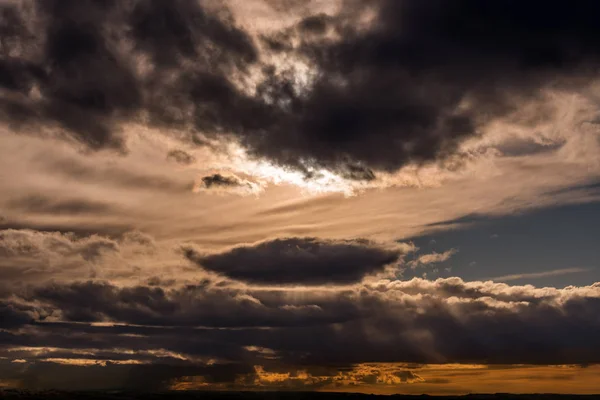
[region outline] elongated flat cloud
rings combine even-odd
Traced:
[[[364,276],[383,271],[385,267],[398,261],[403,252],[398,248],[381,246],[364,240],[330,241],[313,238],[287,238],[262,243],[252,246],[238,247],[220,254],[202,255],[190,248],[185,250],[187,258],[206,269],[226,276],[230,278],[253,283],[272,284],[302,284],[306,285],[325,284],[346,284],[360,281]]]
[[[275,357],[280,363],[321,365],[378,362],[525,364],[583,364],[600,362],[597,350],[600,327],[596,318],[600,305],[600,289],[598,285],[558,289],[517,286],[488,282],[464,282],[457,278],[429,281],[420,279],[365,284],[335,289],[238,288],[209,282],[171,289],[143,286],[120,287],[102,282],[79,282],[67,284],[48,284],[17,292],[3,300],[4,331],[0,337],[0,345],[73,349],[79,348],[112,349],[116,347],[138,350],[164,349],[190,359],[206,357],[234,361],[247,360],[248,351],[257,362]],[[32,333],[23,335],[15,331],[28,326]],[[104,326],[87,326],[92,322],[112,323]],[[81,337],[76,334],[81,331],[89,333]],[[65,335],[51,335],[62,331]]]

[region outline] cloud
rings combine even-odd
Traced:
[[[264,190],[265,183],[263,182],[245,179],[232,174],[227,174],[215,173],[213,174],[204,176],[196,182],[193,188],[193,192],[201,192],[225,194],[236,194],[242,196],[253,194],[256,194]]]
[[[250,291],[232,290],[226,287],[222,288],[208,281],[167,290],[160,287],[142,285],[119,288],[111,283],[89,281],[41,286],[34,289],[25,296],[31,300],[38,298],[54,306],[64,320],[94,322],[116,321],[129,324],[165,326],[249,327],[310,325],[343,321],[354,317],[357,311],[353,304],[343,303],[324,310],[318,303],[278,304],[265,304]],[[272,299],[281,303],[282,299]]]
[[[515,112],[517,104],[536,99],[545,88],[573,92],[591,83],[598,60],[597,43],[600,31],[590,16],[599,11],[596,2],[585,0],[575,9],[558,2],[544,6],[544,18],[538,18],[538,2],[525,5],[513,0],[504,5],[481,5],[465,0],[455,4],[384,0],[368,5],[345,1],[338,15],[322,14],[308,15],[294,27],[269,34],[270,50],[258,45],[254,33],[240,28],[224,5],[217,13],[193,0],[180,0],[167,3],[150,0],[99,3],[91,1],[28,1],[3,4],[3,30],[7,37],[0,63],[3,90],[0,100],[0,116],[16,130],[56,134],[58,128],[91,148],[124,148],[121,127],[131,122],[188,132],[188,142],[197,143],[199,137],[238,142],[248,154],[305,173],[309,179],[316,169],[326,168],[349,180],[372,181],[381,171],[394,172],[409,164],[419,165],[453,157],[464,140],[479,136],[487,124]],[[366,11],[373,17],[369,24],[362,21]],[[291,61],[287,64],[279,62],[282,57]]]
[[[431,264],[444,262],[450,259],[458,250],[454,249],[450,249],[442,253],[432,252],[434,253],[420,255],[417,259],[408,262],[408,264],[411,268],[415,268],[419,266],[422,266]]]
[[[488,281],[466,282],[458,278],[390,280],[401,266],[416,267],[449,261],[455,250],[420,255],[412,242],[390,244],[399,237],[418,237],[425,230],[486,221],[496,215],[529,207],[596,200],[594,190],[565,190],[569,181],[581,189],[593,189],[596,154],[595,100],[587,98],[597,80],[599,29],[594,17],[600,6],[587,0],[572,8],[564,2],[483,4],[468,0],[341,2],[339,10],[329,4],[325,13],[302,4],[277,11],[297,10],[298,15],[271,19],[269,30],[256,31],[251,16],[238,26],[242,3],[230,11],[217,2],[138,0],[124,2],[81,0],[0,2],[0,125],[1,168],[11,176],[0,188],[0,383],[16,380],[24,387],[99,388],[199,388],[331,389],[369,385],[444,385],[455,378],[441,374],[433,378],[409,364],[387,368],[379,363],[598,364],[600,285],[541,288]],[[580,272],[574,268],[497,277],[504,281]],[[299,199],[297,190],[288,183],[320,194]],[[335,192],[365,191],[352,199],[326,193]],[[398,184],[422,189],[367,190]],[[260,200],[229,195],[255,193],[264,189]]]
[[[465,392],[481,392],[493,390],[499,382],[511,392],[519,389],[526,380],[529,392],[538,393],[549,388],[553,392],[560,390],[573,395],[573,385],[577,386],[578,393],[594,393],[594,382],[598,375],[598,367],[585,368],[581,366],[507,366],[459,365],[361,364],[349,367],[341,366],[316,367],[312,366],[298,366],[250,365],[242,363],[219,363],[194,365],[187,363],[130,364],[114,362],[79,364],[82,360],[41,360],[16,363],[16,358],[12,363],[8,360],[0,360],[0,378],[6,386],[22,389],[93,390],[109,389],[141,392],[171,390],[232,390],[243,391],[260,389],[281,391],[332,390],[338,391],[350,389],[354,392],[374,393],[421,393],[425,391],[438,394],[454,395]],[[570,381],[569,386],[555,385],[563,381]],[[51,396],[57,393],[43,393]]]
[[[50,214],[54,215],[67,214],[71,215],[80,214],[101,214],[109,212],[111,206],[104,203],[74,198],[62,200],[41,195],[32,195],[15,199],[8,203],[8,207],[34,214]]]
[[[166,4],[151,0],[139,0],[127,3],[83,1],[37,1],[27,0],[21,3],[2,3],[3,13],[12,17],[3,19],[3,29],[11,33],[11,40],[6,40],[0,62],[4,77],[0,83],[7,91],[1,98],[0,116],[15,128],[41,127],[47,129],[60,128],[91,148],[124,147],[119,135],[121,122],[149,120],[152,125],[179,125],[196,121],[203,129],[212,130],[221,126],[225,111],[218,98],[237,93],[224,74],[239,67],[243,69],[256,60],[256,51],[249,36],[231,23],[208,13],[197,1],[179,0]],[[186,111],[195,101],[199,107],[189,117]]]
[[[10,283],[19,285],[25,282],[38,282],[50,279],[77,279],[110,273],[106,265],[116,263],[126,264],[125,257],[134,255],[139,261],[141,255],[153,252],[155,244],[152,238],[140,232],[134,231],[123,233],[119,239],[113,239],[95,234],[91,235],[79,236],[72,233],[47,232],[24,229],[6,229],[0,231],[0,275],[5,283]],[[122,268],[124,264],[111,267]]]
[[[34,310],[27,307],[21,307],[17,304],[12,304],[9,302],[0,301],[0,329],[6,329],[17,328],[27,324],[35,320],[35,318],[40,316],[30,312]]]
[[[232,362],[250,361],[255,365],[278,364],[301,365],[349,365],[372,362],[524,364],[580,364],[599,363],[597,349],[600,329],[596,316],[600,306],[600,285],[560,289],[514,286],[490,282],[465,282],[456,277],[431,281],[416,278],[409,281],[383,281],[340,288],[245,288],[220,282],[210,282],[167,289],[145,286],[118,286],[101,282],[51,283],[17,291],[3,301],[13,327],[21,327],[20,333],[9,331],[0,334],[0,346],[53,347],[76,353],[77,349],[90,349],[92,355],[103,349],[163,350],[178,354],[185,360],[212,358]],[[18,358],[29,358],[26,352],[18,354]]]
[[[179,149],[174,149],[176,150],[171,150],[167,155],[167,160],[172,160],[178,163],[183,165],[187,165],[191,164],[196,161],[194,156],[184,151]]]
[[[299,284],[304,285],[327,284],[347,284],[357,282],[368,275],[383,271],[385,267],[398,262],[404,247],[387,247],[364,240],[329,241],[315,238],[287,238],[265,242],[250,246],[237,247],[223,253],[203,255],[191,248],[185,248],[186,257],[206,269],[226,276],[230,278],[252,283],[265,284]]]
[[[576,267],[572,268],[568,268],[532,273],[513,274],[495,277],[490,279],[499,282],[507,282],[516,280],[527,279],[532,279],[571,274],[576,273],[587,272],[591,270],[590,268],[579,268]]]
[[[79,239],[71,235],[58,233],[47,233],[28,230],[15,230],[9,229],[0,231],[0,253],[5,257],[37,257],[42,258],[50,254],[54,254],[65,257],[76,255],[85,260],[92,261],[100,257],[103,252],[112,252],[117,251],[118,245],[115,241],[99,236],[93,236],[86,239]]]
[[[213,174],[215,175],[206,176],[202,178],[202,182],[207,189],[209,189],[214,186],[215,187],[223,187],[238,186],[242,183],[235,177],[228,176],[224,176],[220,174]]]
[[[575,91],[591,82],[599,54],[596,44],[600,37],[600,31],[589,16],[598,11],[598,5],[592,1],[584,1],[579,8],[566,11],[562,1],[547,7],[536,2],[525,5],[516,1],[483,5],[466,0],[451,4],[440,1],[428,2],[383,0],[367,6],[356,2],[345,2],[338,17],[311,16],[298,23],[301,31],[323,32],[317,37],[290,33],[272,35],[269,40],[285,53],[295,51],[306,57],[308,65],[316,66],[317,76],[308,89],[296,96],[286,83],[285,74],[280,77],[279,101],[289,105],[288,117],[282,120],[280,130],[269,130],[266,135],[246,138],[251,149],[288,165],[303,160],[335,169],[342,165],[355,163],[377,170],[394,171],[410,163],[421,163],[444,158],[456,151],[461,141],[479,134],[487,123],[516,111],[515,105],[526,99],[535,99],[541,90],[550,86]],[[347,16],[360,16],[365,10],[376,14],[366,26]],[[539,18],[539,8],[544,7],[544,18]]]
[[[170,389],[174,380],[187,376],[195,376],[202,377],[206,383],[215,384],[232,384],[240,376],[252,374],[253,370],[251,366],[240,364],[195,365],[182,363],[178,365],[162,364],[149,364],[93,363],[83,367],[74,363],[59,363],[51,361],[36,361],[14,369],[10,375],[16,387],[34,390],[46,390],[50,389],[71,391],[77,390],[119,389],[145,392],[158,391],[164,391]]]

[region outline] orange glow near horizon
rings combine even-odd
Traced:
[[[174,382],[170,389],[177,390],[283,390],[366,393],[377,394],[418,394],[441,395],[462,395],[472,393],[545,393],[568,394],[592,394],[600,391],[600,365],[583,366],[575,365],[495,365],[443,364],[413,365],[389,363],[357,364],[352,370],[328,374],[312,374],[306,370],[295,370],[270,372],[261,366],[255,366],[255,375],[240,377],[234,387],[208,383],[202,376],[188,376]]]

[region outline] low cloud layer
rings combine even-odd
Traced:
[[[20,278],[8,277],[0,287],[0,379],[28,388],[65,388],[78,377],[73,387],[84,389],[115,388],[142,389],[136,376],[155,376],[153,389],[177,388],[268,388],[309,389],[372,385],[434,384],[443,377],[426,379],[404,365],[445,364],[449,363],[498,365],[519,364],[538,365],[599,364],[599,336],[600,284],[560,289],[510,285],[488,281],[465,282],[459,278],[395,280],[375,278],[361,281],[364,276],[379,272],[417,248],[403,243],[391,248],[360,240],[337,241],[309,238],[292,238],[276,240],[205,255],[190,248],[180,260],[184,264],[194,261],[196,273],[183,280],[149,279],[148,283],[87,278],[84,270],[92,265],[106,265],[106,260],[127,260],[126,254],[145,254],[159,249],[151,238],[134,231],[114,240],[98,236],[80,238],[56,233],[10,230],[2,231],[2,271],[19,268],[22,274],[35,268],[40,275],[19,285],[7,284]],[[370,363],[393,363],[396,367],[364,366]]]
[[[203,255],[191,248],[185,250],[186,257],[206,269],[231,278],[257,284],[291,284],[308,285],[332,283],[337,284],[346,284],[358,282],[367,275],[383,272],[384,268],[398,262],[402,254],[403,247],[387,247],[364,240],[330,241],[313,238],[280,239],[251,246],[236,247],[224,253]]]
[[[206,357],[239,362],[248,351],[256,363],[271,359],[293,364],[314,364],[379,362],[529,364],[587,364],[600,362],[597,351],[600,328],[597,319],[600,295],[598,283],[587,287],[557,289],[517,286],[488,282],[464,282],[457,278],[429,281],[415,278],[409,281],[385,281],[346,288],[328,288],[300,290],[242,288],[210,282],[171,289],[142,286],[118,287],[105,282],[78,282],[70,284],[47,284],[23,291],[3,300],[3,329],[19,329],[3,332],[3,346],[38,346],[64,348],[96,348],[122,346],[133,349],[159,348],[190,357]],[[64,337],[51,333],[63,327],[72,333]],[[75,340],[73,335],[81,329],[93,333]],[[100,322],[113,324],[105,327],[85,325]],[[262,351],[247,350],[248,347],[269,350]],[[116,338],[123,333],[135,334]]]

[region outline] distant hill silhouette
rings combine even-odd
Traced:
[[[504,393],[490,394],[472,394],[461,396],[398,395],[378,395],[354,393],[291,392],[233,392],[189,391],[155,392],[151,393],[145,392],[115,391],[55,391],[51,390],[45,391],[36,391],[12,389],[0,390],[0,398],[25,400],[32,399],[91,400],[190,400],[194,399],[211,400],[232,400],[236,399],[253,400],[302,400],[306,399],[317,400],[357,400],[379,398],[389,398],[395,400],[414,400],[428,398],[436,399],[487,400],[505,399],[518,400],[565,400],[570,399],[593,400],[600,400],[600,395],[569,395],[547,394],[508,394]]]

